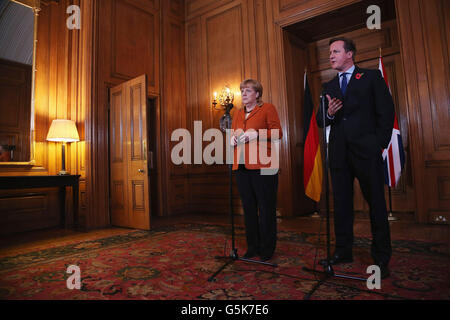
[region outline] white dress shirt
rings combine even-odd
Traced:
[[[349,83],[353,73],[355,69],[355,65],[351,65],[353,66],[351,67],[345,71],[341,72],[338,73],[339,79],[339,83],[341,88],[342,86],[343,77],[340,76],[345,72],[347,74],[345,75],[347,78],[347,87]],[[327,112],[327,115],[328,119],[333,120],[334,118],[334,116],[330,116]]]
[[[342,83],[343,77],[340,76],[344,73],[344,72],[348,74],[346,74],[347,80],[347,85],[349,84],[351,77],[355,69],[355,65],[351,65],[353,66],[343,72],[339,72],[339,79],[340,87],[342,87]]]

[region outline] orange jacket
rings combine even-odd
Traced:
[[[243,164],[245,162],[245,167],[251,170],[271,167],[272,163],[273,162],[263,158],[266,157],[270,158],[272,156],[271,145],[272,134],[271,129],[278,129],[278,139],[281,139],[282,133],[280,122],[276,108],[271,103],[264,103],[263,105],[255,107],[245,120],[245,111],[244,107],[236,111],[232,124],[232,128],[234,131],[241,129],[245,132],[250,129],[256,130],[258,133],[258,138],[247,143],[238,145],[234,147],[234,153],[233,170],[237,170],[239,163]],[[267,135],[265,136],[264,132],[260,129],[267,129]],[[278,167],[278,161],[273,163],[275,167]],[[245,151],[245,160],[243,154]]]

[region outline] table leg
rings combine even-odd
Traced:
[[[67,228],[67,219],[66,215],[67,215],[65,204],[66,204],[66,186],[62,186],[60,190],[61,190],[61,195],[60,199],[62,215],[61,216],[61,224],[63,228]]]
[[[79,226],[79,211],[78,213],[79,207],[79,186],[78,181],[72,186],[73,194],[73,222],[74,226],[73,226],[76,230]]]

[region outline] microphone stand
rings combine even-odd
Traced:
[[[231,221],[231,230],[232,246],[230,256],[216,256],[215,259],[227,259],[227,261],[211,276],[208,279],[209,282],[216,281],[215,277],[224,269],[233,262],[237,261],[241,261],[260,264],[273,267],[277,267],[277,264],[261,261],[238,257],[237,247],[236,249],[235,244],[235,230],[234,217],[232,195],[232,186],[233,182],[232,177],[233,176],[232,169],[233,165],[232,162],[228,165],[229,173],[229,213]],[[226,109],[225,113],[220,120],[220,124],[222,131],[226,131],[226,129],[231,129],[231,120],[230,111],[233,107],[233,104],[229,103],[226,105]]]
[[[305,271],[312,273],[319,273],[325,275],[305,296],[304,300],[309,300],[313,293],[324,283],[330,278],[333,277],[356,280],[365,281],[368,279],[363,278],[340,274],[336,274],[333,269],[332,265],[330,262],[331,258],[330,249],[330,217],[329,194],[329,184],[328,179],[329,163],[328,148],[326,136],[326,124],[325,95],[323,91],[320,97],[321,104],[322,120],[324,133],[323,134],[323,143],[325,147],[325,172],[324,176],[325,180],[325,191],[326,213],[326,221],[327,243],[327,256],[326,261],[323,265],[324,271],[319,271],[315,270],[315,265],[313,269],[305,267],[301,268]]]

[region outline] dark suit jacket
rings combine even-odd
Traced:
[[[334,119],[330,120],[325,114],[326,126],[331,125],[329,144],[329,159],[331,168],[339,168],[345,164],[347,151],[360,158],[380,157],[383,149],[387,147],[391,138],[394,119],[394,104],[388,88],[379,70],[361,69],[356,66],[347,88],[345,96],[341,93],[338,76],[329,82],[324,84],[324,93],[329,94],[331,98],[335,97],[343,101],[343,107],[335,115]],[[318,109],[316,118],[319,127],[323,127],[322,110]],[[328,109],[328,100],[325,99],[326,112]]]

